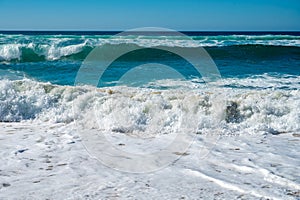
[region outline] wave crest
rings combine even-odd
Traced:
[[[120,36],[116,37],[100,36],[55,36],[39,35],[35,36],[13,35],[8,35],[0,34],[0,61],[25,61],[56,60],[70,56],[75,56],[75,59],[84,59],[83,55],[87,55],[92,48],[106,44],[116,45],[119,44],[128,45],[132,44],[141,46],[142,47],[153,47],[157,46],[182,47],[189,48],[202,46],[203,47],[220,47],[237,46],[252,45],[275,46],[279,46],[300,47],[300,36],[277,35],[253,36],[239,35],[217,36],[193,36],[189,37],[175,36]]]

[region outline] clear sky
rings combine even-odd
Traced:
[[[103,1],[99,0],[0,0],[0,30],[123,30],[141,27],[160,27],[169,28],[177,30],[190,30],[209,31],[218,30],[222,31],[235,30],[281,30],[285,31],[292,30],[300,30],[300,0],[204,0],[117,0],[107,0]]]

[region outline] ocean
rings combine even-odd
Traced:
[[[82,62],[93,48],[106,44],[117,45],[137,45],[142,47],[161,46],[191,48],[198,46],[204,47],[216,64],[221,74],[222,78],[249,78],[257,76],[280,77],[291,76],[299,77],[299,50],[300,44],[299,40],[300,36],[300,32],[277,32],[273,33],[257,32],[185,32],[190,38],[175,36],[122,36],[118,38],[111,38],[115,32],[2,32],[0,36],[0,62],[1,78],[13,79],[12,78],[24,77],[38,81],[61,85],[74,85],[75,76]],[[126,60],[119,59],[112,68],[111,75],[114,76],[117,71],[129,65],[128,62],[145,62],[155,60],[158,62],[162,62],[167,65],[176,65],[181,68],[187,69],[185,62],[171,55],[157,55],[161,53],[148,51],[134,54]],[[191,72],[186,72],[190,77],[198,75]]]
[[[52,99],[51,95],[57,96],[57,94],[48,94],[55,91],[50,90],[40,91],[44,94],[37,94],[31,89],[37,87],[42,90],[45,84],[51,88],[68,88],[75,85],[75,81],[78,71],[84,60],[94,48],[108,45],[112,48],[129,47],[135,46],[144,48],[119,58],[114,61],[96,86],[101,88],[119,85],[118,80],[123,73],[131,68],[147,63],[157,63],[170,66],[181,73],[184,78],[181,84],[176,80],[169,79],[169,83],[164,82],[165,85],[158,85],[159,80],[152,80],[152,84],[144,85],[144,88],[169,89],[174,89],[176,85],[180,87],[184,83],[187,88],[201,91],[204,82],[198,72],[190,67],[190,63],[176,55],[169,53],[163,53],[152,47],[164,47],[184,49],[192,49],[198,47],[203,47],[211,57],[219,71],[222,80],[219,84],[229,93],[224,96],[229,96],[238,91],[259,95],[266,93],[271,96],[281,92],[281,98],[275,100],[279,103],[278,107],[270,103],[271,111],[258,109],[257,112],[266,112],[266,117],[273,115],[285,125],[279,129],[285,132],[288,126],[294,131],[299,130],[299,114],[292,116],[290,121],[281,121],[283,117],[294,112],[298,101],[291,101],[298,96],[292,93],[298,94],[300,70],[300,32],[183,32],[187,37],[169,35],[165,33],[159,33],[155,35],[129,35],[112,37],[119,32],[60,32],[26,31],[22,32],[14,31],[0,32],[0,76],[1,82],[0,121],[18,121],[38,118],[43,113],[60,103],[61,99]],[[247,116],[242,119],[235,119],[235,121],[247,121]],[[49,99],[46,104],[38,98]],[[253,105],[248,105],[254,112],[252,107],[257,104],[253,99]],[[157,74],[161,73],[159,67],[155,69]],[[267,95],[263,94],[260,98],[264,99]],[[21,85],[27,89],[20,90]]]
[[[180,35],[167,32],[158,32],[151,35],[143,33],[133,33],[122,35],[118,32],[1,31],[0,36],[0,169],[0,198],[6,199],[12,197],[38,199],[109,199],[113,198],[130,199],[200,199],[300,199],[299,155],[300,115],[300,32],[184,32]],[[194,55],[202,65],[194,64]]]

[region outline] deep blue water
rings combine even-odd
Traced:
[[[24,77],[44,82],[50,82],[54,84],[67,85],[73,85],[78,71],[81,65],[84,60],[94,48],[104,44],[115,45],[136,45],[143,47],[143,49],[131,52],[116,59],[105,72],[102,80],[100,86],[111,85],[111,81],[117,81],[124,73],[137,66],[149,63],[158,63],[170,66],[182,74],[188,79],[192,79],[196,77],[200,77],[199,73],[194,69],[189,62],[177,55],[168,52],[164,52],[151,47],[151,45],[170,46],[176,46],[182,48],[195,48],[195,44],[204,48],[209,54],[218,68],[223,78],[240,78],[251,77],[257,75],[268,74],[272,76],[282,77],[287,75],[300,76],[300,32],[184,32],[193,42],[184,38],[171,36],[167,36],[163,33],[156,34],[153,37],[127,36],[112,39],[111,36],[119,32],[57,32],[27,31],[23,32],[9,31],[1,32],[0,34],[0,75],[1,79],[18,79]],[[155,73],[160,73],[158,69]]]

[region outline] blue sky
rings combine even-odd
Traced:
[[[233,0],[229,1],[223,0],[208,0],[204,1],[200,0],[174,0],[170,1],[156,0],[148,1],[144,0],[108,0],[104,1],[98,0],[0,0],[0,30],[123,30],[140,27],[160,27],[169,28],[177,30],[197,30],[201,31],[226,30],[281,30],[285,31],[290,30],[300,30],[300,0]]]

